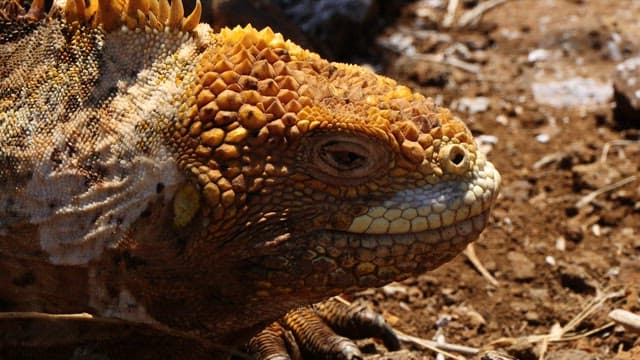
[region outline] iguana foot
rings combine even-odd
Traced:
[[[248,349],[257,359],[274,360],[319,358],[328,359],[364,359],[359,349],[351,339],[359,339],[372,337],[381,339],[386,347],[390,350],[397,350],[400,346],[399,341],[391,328],[387,325],[382,316],[370,310],[364,306],[351,306],[335,299],[331,299],[324,302],[318,303],[308,307],[297,308],[287,313],[280,321],[273,323],[250,340]]]

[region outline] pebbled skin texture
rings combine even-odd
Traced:
[[[362,67],[329,62],[266,29],[258,31],[250,26],[213,32],[206,24],[197,25],[200,12],[184,17],[180,1],[97,2],[56,1],[49,15],[44,16],[38,0],[28,13],[19,8],[0,12],[0,58],[0,312],[89,313],[98,318],[115,318],[186,336],[228,344],[243,343],[258,330],[291,309],[341,293],[384,284],[432,269],[454,257],[485,228],[500,182],[500,175],[477,149],[467,126],[432,101]]]

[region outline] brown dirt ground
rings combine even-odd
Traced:
[[[615,38],[623,60],[640,51],[640,2],[631,0],[555,0],[522,0],[507,2],[487,13],[480,24],[471,29],[446,31],[452,42],[464,43],[471,51],[470,61],[481,67],[477,75],[454,67],[421,61],[411,56],[391,55],[383,72],[450,107],[467,123],[474,133],[497,136],[497,141],[488,155],[503,175],[503,188],[489,227],[474,245],[478,258],[500,284],[494,286],[478,272],[464,254],[435,271],[382,289],[365,292],[359,296],[385,315],[393,326],[409,334],[430,339],[442,334],[447,342],[486,349],[493,348],[520,359],[542,359],[543,347],[540,342],[532,344],[515,339],[528,336],[548,334],[556,324],[564,326],[600,295],[621,290],[619,296],[606,301],[574,329],[580,333],[607,325],[609,311],[619,308],[640,313],[640,178],[600,195],[584,206],[576,206],[577,201],[594,190],[628,177],[640,175],[640,119],[635,119],[636,128],[620,129],[613,117],[613,104],[558,109],[535,103],[531,89],[532,82],[581,76],[610,83],[617,62],[610,46]],[[586,337],[548,344],[545,359],[640,359],[640,342],[637,335],[616,326],[609,326]],[[415,34],[414,46],[431,53],[444,50],[430,38],[421,40],[417,34],[425,27],[416,14],[417,4],[407,6],[396,24],[387,29],[386,36],[399,32],[402,26]],[[489,97],[489,110],[471,115],[456,110],[457,98],[478,96]],[[387,354],[386,358],[434,359],[434,353],[409,346],[409,351]],[[526,58],[533,49],[548,49],[553,55],[546,61],[531,63]],[[603,162],[602,155],[606,144],[619,139],[633,140],[635,144],[611,146]],[[370,343],[363,348],[374,358],[384,357],[381,350]],[[546,144],[535,140],[538,134],[548,134],[551,138]]]

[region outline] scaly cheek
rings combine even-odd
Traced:
[[[437,267],[455,256],[471,241],[475,240],[486,224],[488,214],[484,213],[468,221],[470,226],[458,229],[448,228],[416,234],[406,234],[383,236],[365,236],[340,232],[322,231],[313,233],[304,237],[290,238],[279,246],[279,255],[268,255],[251,259],[251,265],[246,268],[244,273],[255,288],[255,300],[276,296],[283,299],[303,299],[315,293],[318,297],[345,292],[352,292],[363,288],[381,286],[389,282],[406,278]]]

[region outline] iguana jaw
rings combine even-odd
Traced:
[[[488,222],[490,210],[497,196],[501,179],[492,164],[479,155],[473,178],[459,179],[399,192],[369,208],[364,215],[354,216],[353,221],[342,228],[321,228],[313,229],[303,226],[296,226],[303,229],[296,231],[292,220],[291,231],[259,246],[261,253],[249,259],[251,271],[246,272],[252,279],[255,289],[254,295],[256,299],[272,297],[295,299],[321,298],[328,293],[352,292],[363,288],[379,286],[433,269],[450,260],[470,242],[476,240]],[[385,221],[384,227],[375,224],[372,215]],[[359,227],[366,216],[368,227]],[[408,214],[414,220],[402,218]]]
[[[476,240],[488,222],[489,209],[479,214],[451,225],[415,233],[391,234],[360,234],[331,230],[316,231],[296,239],[288,239],[291,243],[282,244],[281,247],[295,247],[286,253],[274,254],[251,259],[251,271],[246,267],[244,274],[252,278],[250,282],[255,286],[254,300],[272,298],[298,300],[302,303],[307,302],[309,298],[321,299],[330,294],[356,291],[369,287],[376,287],[436,268],[454,257],[470,242]]]

